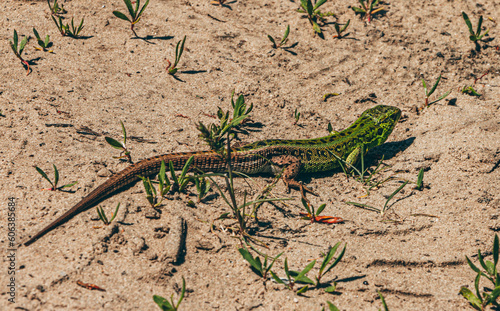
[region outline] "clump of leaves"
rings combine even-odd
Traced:
[[[366,16],[367,22],[371,22],[373,15],[380,12],[385,10],[385,8],[383,7],[375,7],[379,4],[379,0],[359,0],[361,7],[351,7],[354,12]]]
[[[461,90],[462,93],[467,95],[480,97],[481,96],[474,88],[474,86],[464,86]],[[489,71],[488,71],[476,79],[475,78],[473,85],[476,85],[477,82],[489,73]]]
[[[105,137],[106,142],[114,148],[120,150],[121,150],[120,156],[116,157],[112,158],[119,159],[126,159],[129,163],[133,163],[131,158],[130,151],[127,149],[126,144],[127,136],[126,131],[124,125],[122,121],[120,121],[122,129],[123,135],[123,143],[121,143],[110,137]]]
[[[309,203],[303,198],[302,199],[302,203],[307,212],[308,213],[302,213],[304,212],[299,213],[304,217],[301,219],[310,220],[312,224],[314,222],[333,224],[343,222],[343,219],[339,217],[327,216],[320,216],[326,206],[326,204],[322,204],[316,211],[313,205]]]
[[[177,304],[174,303],[173,298],[173,293],[170,298],[170,302],[166,299],[160,296],[156,295],[152,296],[155,303],[159,306],[161,310],[166,311],[177,311],[184,297],[186,289],[184,276],[183,279],[182,277],[183,283],[182,287],[181,294],[177,303]]]
[[[175,60],[173,66],[169,60],[167,60],[168,64],[166,69],[170,75],[174,75],[178,70],[177,66],[184,50],[184,45],[186,38],[186,36],[184,36],[183,40],[178,42],[176,46],[175,55]]]
[[[424,107],[428,107],[428,106],[438,102],[448,96],[451,92],[451,90],[447,92],[441,96],[436,100],[429,103],[429,97],[433,94],[437,87],[441,79],[441,75],[440,75],[431,89],[428,92],[427,85],[424,79],[422,77],[422,82],[424,89],[425,97],[426,95]]]
[[[268,38],[271,42],[273,45],[271,46],[275,49],[282,47],[288,41],[288,37],[290,30],[290,26],[288,25],[282,38],[279,44],[276,44],[276,42],[272,36],[268,35],[267,36]]]
[[[497,267],[499,256],[499,242],[498,235],[495,234],[492,252],[493,256],[493,262],[486,260],[486,262],[480,250],[478,250],[478,259],[481,266],[485,271],[481,271],[477,266],[473,264],[471,260],[466,255],[466,260],[473,271],[477,273],[474,284],[474,286],[476,295],[465,286],[460,289],[460,294],[469,301],[470,304],[477,310],[485,310],[488,305],[492,304],[497,305],[496,301],[500,293],[500,279]],[[485,277],[492,282],[494,289],[488,293],[483,291],[482,294],[479,289],[479,285],[481,276]]]
[[[26,60],[25,61],[21,55],[28,41],[28,37],[27,36],[21,41],[19,45],[18,44],[18,35],[16,30],[14,30],[13,39],[13,41],[9,41],[11,47],[14,53],[18,59],[22,62],[23,66],[26,66],[27,70],[27,75],[30,73],[30,69],[29,64]]]
[[[231,120],[229,117],[229,110],[225,114],[220,107],[217,113],[220,124],[211,124],[210,127],[205,126],[201,121],[196,128],[200,131],[199,137],[209,145],[211,150],[213,150],[220,154],[224,154],[224,149],[226,142],[226,137],[229,133],[230,138],[236,138],[238,133],[246,134],[249,132],[244,127],[249,124],[250,120],[249,115],[253,108],[253,104],[252,103],[248,109],[241,94],[237,99],[235,103],[234,99],[234,90],[231,95],[231,104],[233,108],[233,115]]]
[[[118,203],[114,213],[113,214],[109,221],[102,207],[96,207],[99,218],[106,226],[110,224],[116,217],[119,210],[120,204],[121,203]]]
[[[302,9],[299,9],[298,12],[307,14],[307,17],[312,26],[315,33],[321,34],[322,31],[317,21],[324,22],[326,16],[332,16],[336,15],[332,12],[321,13],[319,9],[322,5],[326,3],[327,0],[318,0],[313,6],[312,0],[301,0],[301,5]]]
[[[461,93],[466,94],[471,96],[475,96],[479,97],[482,95],[475,90],[473,86],[465,86],[461,89]]]
[[[470,34],[469,39],[473,42],[474,42],[476,46],[476,50],[480,51],[480,47],[478,41],[480,41],[484,36],[488,34],[489,30],[490,29],[486,30],[483,34],[481,34],[482,28],[481,30],[483,19],[481,15],[478,22],[478,23],[476,32],[473,31],[473,28],[470,20],[468,16],[465,12],[462,12],[462,15],[465,22],[468,28]]]
[[[154,208],[160,205],[163,201],[163,197],[167,194],[171,187],[170,181],[166,175],[166,169],[164,161],[161,162],[160,170],[157,176],[159,186],[158,193],[155,188],[152,184],[152,182],[149,177],[144,177],[140,176],[143,182],[144,187],[146,192],[146,197],[151,206]],[[159,192],[159,197],[158,195]]]
[[[46,35],[45,40],[42,40],[40,36],[35,28],[33,28],[33,31],[38,43],[40,47],[35,47],[35,49],[43,51],[47,51],[51,53],[54,51],[50,50],[46,50],[51,46],[52,46],[52,42],[50,42],[50,40],[49,35]]]
[[[272,258],[272,261],[271,261],[268,266],[268,257],[266,254],[264,258],[264,262],[263,264],[259,256],[253,257],[251,253],[245,248],[239,248],[238,250],[245,260],[251,264],[252,270],[264,280],[267,280],[267,275],[271,270],[271,269],[275,262],[283,253],[283,252],[277,255],[276,257]]]
[[[200,202],[203,197],[205,197],[210,190],[211,189],[211,185],[209,181],[204,177],[203,176],[195,175],[194,178],[195,185],[198,193],[198,202]]]
[[[227,174],[205,174],[200,177],[208,177],[219,192],[221,196],[231,209],[232,215],[237,221],[239,228],[235,230],[242,238],[247,237],[253,239],[247,232],[246,207],[253,205],[263,202],[278,201],[287,199],[259,199],[247,202],[247,192],[244,190],[243,203],[238,205],[236,198],[233,181],[233,171],[231,159],[231,147],[230,149],[231,138],[236,138],[238,133],[247,134],[248,132],[247,128],[252,125],[245,121],[249,116],[249,114],[253,108],[252,104],[248,109],[244,101],[244,97],[240,95],[234,103],[234,90],[231,97],[231,103],[233,107],[233,118],[229,120],[229,110],[225,114],[220,107],[217,114],[220,121],[220,125],[212,124],[208,129],[201,121],[198,126],[201,138],[208,143],[210,147],[220,155],[227,163]],[[229,198],[224,193],[220,187],[212,177],[215,176],[224,177]],[[218,219],[226,219],[228,214],[226,213]]]
[[[58,29],[62,36],[68,36],[74,38],[79,38],[81,30],[84,28],[84,19],[83,17],[79,25],[80,26],[75,26],[74,22],[74,18],[72,18],[71,23],[72,24],[64,24],[62,19],[59,15],[57,21],[54,16],[51,16]]]
[[[338,264],[345,254],[346,245],[335,260],[330,264],[337,250],[341,243],[339,241],[335,246],[331,248],[325,256],[319,270],[318,274],[316,278],[316,282],[307,277],[306,274],[316,265],[316,259],[309,264],[301,271],[297,271],[289,270],[288,265],[287,258],[285,258],[284,268],[286,276],[286,280],[285,281],[281,279],[272,271],[270,271],[273,278],[277,283],[283,284],[292,291],[297,283],[308,284],[300,288],[297,292],[298,295],[304,293],[309,289],[309,285],[313,285],[317,288],[321,286],[321,278],[328,272]],[[332,285],[325,288],[325,292],[333,292],[337,289],[335,281]]]
[[[340,28],[339,24],[336,22],[335,21],[334,27],[337,33],[337,35],[334,35],[333,38],[335,38],[340,39],[349,35],[349,33],[348,33],[344,35],[342,33],[346,31],[350,23],[350,20],[348,20],[345,25]]]
[[[61,186],[58,187],[59,177],[59,173],[57,168],[53,163],[54,173],[54,181],[51,181],[43,170],[36,166],[35,167],[35,168],[39,174],[50,183],[51,187],[52,188],[42,189],[45,190],[51,190],[49,191],[62,190],[63,188],[67,188],[72,186],[76,184],[78,182],[77,181]]]
[[[53,5],[50,4],[50,0],[47,0],[48,5],[52,15],[55,15],[64,14],[68,12],[64,9],[62,3],[60,7],[57,0],[54,0],[54,1]]]
[[[408,180],[407,180],[390,195],[386,201],[382,209],[376,208],[372,206],[365,204],[353,202],[346,202],[346,204],[348,204],[353,205],[357,207],[366,209],[377,212],[384,216],[385,212],[394,204],[388,205],[388,204],[392,198],[404,188],[409,182]]]
[[[126,5],[130,15],[130,19],[124,14],[118,11],[113,11],[113,14],[118,18],[127,21],[131,24],[131,29],[135,36],[138,37],[138,36],[134,29],[134,25],[139,22],[143,13],[145,9],[149,3],[149,0],[147,0],[143,7],[139,10],[140,4],[140,0],[136,0],[136,5],[135,9],[133,8],[131,0],[123,0]]]

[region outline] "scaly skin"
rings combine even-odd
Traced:
[[[234,171],[249,174],[283,172],[282,179],[288,187],[295,187],[312,192],[296,181],[295,177],[300,173],[311,173],[332,170],[340,167],[339,158],[352,165],[357,161],[362,149],[366,152],[370,149],[384,143],[393,130],[401,115],[401,111],[397,107],[379,105],[366,111],[348,128],[340,132],[336,132],[321,138],[302,140],[265,140],[232,149],[231,154],[231,161]],[[156,156],[143,160],[128,167],[111,177],[95,189],[78,203],[28,240],[23,245],[29,245],[53,229],[67,221],[77,214],[90,208],[122,189],[138,181],[140,176],[147,176],[154,175],[159,172],[162,160],[166,163],[172,161],[175,169],[180,170],[191,156],[194,156],[193,166],[203,171],[218,172],[227,172],[227,166],[225,160],[218,154],[212,151],[202,151],[199,152],[174,153]]]

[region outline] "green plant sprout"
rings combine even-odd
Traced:
[[[54,0],[54,4],[52,5],[50,4],[50,0],[47,0],[48,5],[52,15],[56,15],[63,14],[67,13],[67,12],[64,8],[62,4],[59,7],[57,0]]]
[[[217,115],[221,125],[212,124],[208,127],[201,122],[199,122],[197,128],[200,132],[199,137],[209,145],[210,149],[224,156],[224,149],[226,142],[226,136],[229,132],[231,138],[236,137],[238,133],[247,134],[248,132],[242,127],[247,127],[251,125],[247,120],[250,120],[249,115],[253,108],[253,103],[248,108],[244,101],[244,98],[241,94],[234,102],[234,90],[231,95],[231,104],[233,108],[233,115],[231,120],[229,117],[229,110],[225,113],[219,108]]]
[[[71,23],[72,24],[64,24],[61,17],[59,15],[57,20],[53,17],[55,16],[51,16],[58,29],[62,36],[68,36],[74,38],[79,38],[81,30],[84,28],[84,19],[83,17],[78,27],[77,28],[74,24],[74,18],[72,18]]]
[[[9,41],[11,47],[17,58],[22,62],[23,66],[27,67],[27,76],[30,72],[30,69],[29,64],[26,60],[25,61],[21,55],[28,41],[28,37],[27,36],[21,41],[19,45],[18,44],[18,35],[16,30],[14,30],[13,39],[13,41]]]
[[[35,49],[43,51],[47,51],[50,53],[54,52],[51,50],[47,50],[51,45],[52,47],[52,42],[50,42],[50,40],[49,35],[46,35],[45,40],[42,40],[40,36],[35,28],[33,28],[33,31],[38,43],[40,47],[35,47]]]
[[[319,270],[318,274],[316,278],[316,287],[319,287],[321,284],[321,278],[333,268],[338,264],[345,254],[347,243],[344,246],[344,247],[332,264],[330,264],[337,250],[341,243],[342,242],[337,242],[334,247],[330,248],[324,258]],[[334,292],[336,289],[336,282],[331,286],[326,288],[325,291],[328,292]]]
[[[474,284],[476,295],[465,286],[461,288],[459,293],[465,298],[466,298],[474,309],[484,311],[488,305],[492,304],[497,305],[496,301],[500,294],[500,277],[497,269],[497,265],[499,257],[499,242],[498,235],[495,234],[492,251],[493,257],[493,262],[489,261],[484,261],[484,258],[480,250],[478,250],[478,259],[481,266],[485,271],[481,271],[477,266],[473,264],[471,260],[466,256],[467,262],[473,271],[477,273]],[[485,277],[492,282],[494,289],[489,294],[483,291],[482,294],[479,289],[479,285],[481,276]]]
[[[123,143],[121,143],[110,137],[105,137],[106,142],[114,148],[120,150],[121,150],[120,156],[116,157],[112,158],[118,159],[122,159],[126,158],[129,163],[133,163],[131,158],[130,151],[127,149],[126,144],[127,137],[126,132],[124,125],[122,121],[120,121],[122,129],[124,140],[123,138]]]
[[[361,7],[351,7],[354,12],[362,15],[366,15],[367,23],[371,22],[372,18],[373,15],[380,12],[385,10],[385,8],[383,7],[374,8],[379,2],[379,0],[359,0]]]
[[[489,30],[488,28],[485,33],[481,34],[481,28],[483,20],[483,16],[480,16],[476,32],[473,31],[472,25],[470,20],[468,16],[465,12],[462,12],[462,15],[465,22],[468,28],[470,34],[469,39],[473,42],[474,42],[476,46],[476,50],[480,51],[480,47],[478,41],[480,41],[484,36],[488,34]]]
[[[333,38],[341,39],[349,35],[349,33],[342,35],[342,33],[346,31],[350,23],[350,20],[348,20],[345,25],[340,28],[339,24],[336,22],[335,21],[334,27],[337,33],[337,35],[334,35]]]
[[[275,262],[283,253],[283,252],[274,257],[268,266],[268,257],[266,254],[264,258],[264,263],[262,263],[260,257],[256,255],[255,259],[250,252],[247,249],[243,248],[239,248],[238,250],[245,260],[250,263],[252,270],[253,271],[264,280],[267,280],[267,275],[271,270],[271,269]]]
[[[331,12],[321,13],[319,7],[326,3],[327,0],[319,0],[313,5],[311,0],[301,0],[301,5],[302,9],[299,9],[298,12],[307,14],[307,17],[315,32],[321,35],[322,31],[317,21],[324,22],[324,17],[330,16],[334,16],[335,14]]]
[[[173,293],[170,298],[170,302],[166,299],[160,296],[156,295],[152,296],[154,301],[162,311],[177,311],[184,297],[186,289],[184,276],[182,279],[183,283],[182,287],[181,294],[177,303],[177,304],[174,303],[173,298]]]
[[[178,178],[175,173],[172,161],[169,162],[169,166],[171,174],[173,181],[172,189],[179,192],[179,193],[184,191],[190,181],[191,181],[192,177],[187,175],[187,173],[190,167],[194,160],[194,156],[191,156],[186,162],[181,171],[181,173]]]
[[[147,0],[143,7],[139,10],[140,4],[140,0],[136,0],[136,5],[135,9],[133,8],[131,0],[123,0],[126,5],[130,15],[130,19],[124,14],[118,11],[113,11],[113,14],[118,18],[127,21],[131,24],[131,29],[135,36],[138,37],[138,36],[134,29],[134,25],[140,21],[141,17],[142,14],[149,3],[149,0]]]
[[[215,151],[227,161],[227,174],[215,173],[202,175],[199,177],[208,177],[216,188],[224,200],[231,209],[233,217],[237,220],[239,228],[236,230],[241,237],[246,237],[253,239],[246,231],[247,227],[246,215],[246,208],[251,205],[257,204],[263,202],[267,202],[283,200],[290,200],[288,199],[259,199],[247,202],[247,193],[245,190],[242,204],[238,204],[236,199],[233,181],[233,173],[231,161],[231,147],[230,149],[231,138],[236,138],[238,133],[247,134],[247,128],[251,127],[251,123],[245,121],[249,119],[249,114],[253,108],[252,104],[248,109],[244,101],[244,98],[241,94],[236,101],[234,101],[234,90],[231,96],[231,104],[233,108],[233,118],[229,120],[229,110],[225,114],[220,107],[217,114],[221,125],[212,124],[209,128],[200,122],[197,128],[200,132],[200,137]],[[213,177],[215,176],[224,177],[229,198],[224,193]],[[228,219],[227,214],[218,218],[221,219]],[[240,173],[240,175],[246,177],[246,175]]]
[[[282,38],[279,44],[276,44],[276,42],[272,36],[268,35],[267,36],[268,38],[271,42],[273,45],[271,46],[275,49],[282,47],[288,41],[288,37],[290,30],[290,26],[288,25]]]
[[[184,36],[183,40],[178,42],[176,46],[175,55],[175,60],[173,66],[169,60],[167,60],[168,63],[167,70],[170,75],[175,75],[175,74],[178,70],[178,68],[176,68],[184,50],[184,45],[186,38],[186,36]]]
[[[287,279],[288,280],[284,281],[277,276],[273,271],[269,271],[276,282],[280,284],[284,284],[288,289],[293,291],[295,286],[298,283],[315,285],[314,281],[307,277],[306,274],[315,266],[316,260],[313,261],[305,267],[302,271],[298,272],[298,271],[289,270],[288,265],[287,258],[285,258],[284,265],[284,269]],[[301,294],[306,292],[309,288],[309,285],[306,285],[297,290],[297,294]]]
[[[51,188],[41,189],[44,190],[51,190],[49,191],[62,190],[63,188],[67,188],[72,186],[76,184],[78,182],[77,181],[61,186],[57,187],[59,180],[59,173],[57,168],[53,163],[54,173],[54,182],[51,181],[43,170],[36,166],[35,167],[39,174],[50,183],[52,187]]]
[[[347,204],[353,205],[357,207],[367,209],[373,211],[379,212],[383,217],[385,213],[392,205],[388,206],[389,201],[407,185],[410,182],[407,180],[389,196],[384,205],[382,209],[380,209],[364,204],[353,202],[344,202]]]
[[[293,124],[293,125],[297,125],[298,122],[300,118],[301,114],[302,113],[298,112],[297,107],[294,112],[294,116],[293,114],[295,120]]]
[[[302,203],[307,212],[307,213],[300,212],[302,213],[299,213],[303,216],[302,219],[309,220],[311,221],[311,223],[315,222],[332,224],[339,223],[343,222],[343,219],[339,217],[327,216],[320,216],[320,215],[326,206],[326,204],[322,204],[315,212],[315,210],[313,205],[308,203],[303,197],[302,199]]]
[[[106,226],[110,224],[116,217],[119,210],[120,204],[121,203],[118,203],[114,213],[113,214],[110,220],[108,220],[103,208],[98,206],[96,208],[99,218]]]
[[[441,75],[440,75],[433,86],[430,91],[428,91],[426,83],[424,79],[422,77],[422,83],[424,88],[424,92],[426,97],[425,99],[425,103],[424,107],[428,107],[428,106],[438,102],[448,96],[451,92],[451,90],[447,92],[441,96],[436,100],[429,103],[429,97],[433,94],[437,87],[441,79]]]
[[[289,270],[288,265],[287,258],[285,258],[284,267],[285,273],[288,280],[284,281],[277,276],[273,271],[269,271],[276,282],[280,284],[284,284],[288,289],[293,290],[296,283],[309,284],[300,288],[297,292],[298,295],[304,293],[309,289],[309,285],[313,285],[317,288],[321,286],[321,278],[334,267],[338,264],[343,257],[346,249],[346,245],[331,265],[330,263],[337,250],[341,243],[339,241],[335,246],[330,249],[326,255],[322,263],[315,282],[305,275],[313,268],[316,263],[316,260],[314,260],[309,264],[300,272],[291,270]],[[330,293],[336,291],[336,284],[334,283],[333,285],[326,288],[325,291]]]

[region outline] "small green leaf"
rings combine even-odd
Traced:
[[[356,7],[351,7],[354,12],[357,13],[366,13],[366,11],[360,8]]]
[[[272,277],[277,283],[281,284],[285,284],[273,271],[269,271]]]
[[[273,48],[276,48],[277,46],[275,42],[274,38],[269,35],[267,35],[268,39],[272,42],[273,46]]]
[[[341,27],[340,33],[344,32],[346,30],[350,23],[350,18],[342,28]]]
[[[280,43],[280,46],[286,43],[287,40],[289,35],[290,30],[290,26],[288,25],[285,32],[283,37]],[[247,111],[246,114],[250,113],[250,111]]]
[[[61,189],[64,188],[72,187],[73,185],[77,184],[77,181],[73,182],[69,184],[67,184],[65,185],[60,187]]]
[[[474,35],[474,33],[472,29],[472,25],[468,16],[465,12],[462,12],[462,15],[465,22],[468,28],[471,35]]]
[[[424,170],[425,169],[421,168],[418,174],[416,186],[417,190],[422,190],[423,188],[423,184]]]
[[[56,188],[59,180],[59,173],[56,166],[54,165],[56,164],[53,164],[54,172],[55,179],[54,180],[54,188]]]
[[[459,292],[463,297],[467,299],[472,306],[477,310],[482,310],[481,307],[481,300],[476,297],[468,288],[464,287],[462,287]]]
[[[40,173],[38,174],[41,174],[44,179],[46,179],[54,188],[54,185],[51,180],[50,180],[46,174],[43,170],[36,166],[35,165],[35,169]]]
[[[441,79],[441,75],[440,75],[431,89],[427,95],[429,96],[433,94],[437,87]]]
[[[121,143],[110,137],[105,137],[106,142],[114,148],[122,150],[124,149],[124,147]]]
[[[154,295],[153,298],[154,302],[163,310],[175,310],[174,308],[168,300],[160,296]]]
[[[298,275],[298,276],[294,279],[299,280],[307,274],[314,266],[316,262],[316,260],[314,260],[304,268]]]
[[[327,301],[328,307],[329,307],[329,311],[340,311],[334,304],[329,301]]]
[[[309,286],[307,285],[303,287],[297,291],[297,294],[301,294],[306,292],[309,288]]]
[[[19,49],[19,54],[21,55],[28,41],[28,37],[26,37],[28,36],[24,37],[20,44]]]
[[[316,212],[316,216],[319,216],[326,206],[326,204],[322,204],[317,210]]]
[[[132,22],[127,16],[122,13],[118,11],[114,11],[112,12],[116,17],[129,22]]]
[[[145,9],[149,3],[149,0],[147,0],[143,7],[142,8],[137,16],[138,16],[140,17]]]
[[[321,33],[321,29],[318,24],[314,21],[311,21],[313,26],[313,28],[315,32],[320,34]]]
[[[332,286],[327,287],[325,290],[325,292],[330,293],[335,292],[336,290],[336,285],[337,285],[334,281],[334,285]]]
[[[327,1],[328,0],[320,0],[317,2],[316,3],[313,8],[313,11],[315,11]]]

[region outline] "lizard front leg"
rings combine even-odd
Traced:
[[[312,194],[318,196],[314,191],[303,185],[299,182],[294,179],[299,173],[301,165],[300,159],[296,157],[289,155],[272,156],[271,161],[272,165],[280,167],[284,167],[282,175],[282,179],[286,186],[288,190],[288,192],[291,187],[300,189],[302,197],[307,200],[305,197],[305,192],[308,192]]]

